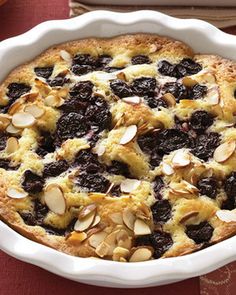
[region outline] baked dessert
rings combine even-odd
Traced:
[[[145,34],[119,36],[111,39],[90,39],[74,41],[50,48],[34,60],[13,70],[0,86],[0,102],[1,106],[0,123],[1,130],[0,159],[1,188],[0,197],[0,215],[2,220],[24,236],[68,254],[84,257],[97,257],[124,262],[131,262],[184,255],[219,242],[236,233],[236,119],[236,63],[218,56],[195,54],[189,46],[169,38]]]

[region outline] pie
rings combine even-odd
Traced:
[[[23,236],[68,254],[83,257],[94,257],[124,262],[133,262],[184,255],[212,245],[236,234],[236,63],[218,56],[197,54],[187,45],[167,37],[145,34],[135,34],[106,39],[90,39],[78,40],[52,47],[33,60],[13,70],[0,85],[0,177],[0,215],[2,220]]]

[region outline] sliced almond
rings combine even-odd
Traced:
[[[142,182],[136,179],[130,179],[126,178],[128,179],[123,180],[120,185],[120,187],[121,191],[125,193],[129,193],[137,189],[141,183]]]
[[[156,52],[162,48],[162,45],[158,44],[151,44],[149,48],[149,52],[152,53]]]
[[[182,184],[186,187],[186,191],[187,190],[191,193],[198,193],[199,191],[199,189],[195,186],[188,182],[184,180],[182,180],[181,184]]]
[[[189,212],[181,218],[179,222],[182,224],[189,220],[190,219],[197,216],[199,213],[198,211],[193,211]]]
[[[128,80],[126,78],[126,76],[124,72],[120,72],[115,76],[119,79],[124,81]]]
[[[84,231],[90,228],[92,225],[95,219],[96,212],[94,211],[91,212],[91,213],[87,215],[82,219],[78,219],[75,224],[74,226],[74,230],[80,232]]]
[[[98,224],[100,224],[98,223],[102,220],[101,219],[99,215],[96,215],[94,219],[94,221],[91,226],[92,227],[96,226]]]
[[[174,155],[172,159],[172,166],[175,168],[185,167],[189,165],[190,163],[191,157],[190,159],[190,155],[185,149],[181,149],[177,151]]]
[[[60,186],[56,184],[50,184],[46,189],[44,193],[44,199],[46,204],[50,210],[56,214],[61,215],[65,213],[66,209],[66,200],[65,200],[63,192]]]
[[[32,114],[24,112],[18,112],[20,113],[15,113],[12,118],[12,124],[17,128],[26,128],[32,126],[36,121]]]
[[[192,78],[188,76],[184,77],[183,76],[182,83],[183,85],[187,87],[191,87],[197,84],[198,84],[198,82]]]
[[[130,252],[128,249],[121,247],[117,246],[119,247],[117,247],[113,250],[113,254],[112,259],[115,261],[120,261],[120,258],[127,258],[129,256]]]
[[[88,241],[91,247],[92,246],[93,248],[97,248],[99,244],[101,244],[103,242],[107,235],[107,233],[103,231],[96,233],[90,236],[88,240]]]
[[[123,215],[122,215],[124,223],[129,229],[133,230],[134,228],[134,223],[136,218],[135,216],[129,208],[125,208],[123,212]]]
[[[35,85],[38,89],[40,93],[43,97],[46,97],[49,93],[51,91],[51,87],[48,84],[37,78],[35,80]]]
[[[132,255],[129,260],[129,262],[140,262],[150,260],[150,259],[152,256],[152,252],[149,248],[141,247],[137,249],[136,249]]]
[[[236,145],[235,141],[227,141],[216,148],[214,152],[213,157],[216,162],[221,163],[229,159],[234,152],[235,151]]]
[[[104,241],[97,246],[95,251],[98,256],[103,258],[105,256],[109,255],[110,250],[111,246],[105,242]]]
[[[169,176],[173,174],[174,172],[173,168],[168,164],[164,162],[163,161],[162,167],[162,171],[165,175]]]
[[[124,224],[123,223],[123,221],[122,214],[120,212],[117,212],[110,214],[109,217],[113,223],[120,225]]]
[[[45,111],[44,109],[40,107],[35,104],[31,104],[33,105],[29,105],[25,106],[24,111],[27,113],[31,113],[29,114],[33,115],[33,117],[37,119],[38,118],[42,117],[44,115]]]
[[[137,130],[138,130],[136,125],[131,125],[127,127],[123,135],[120,140],[120,144],[123,145],[124,145],[132,141],[136,135],[137,134]]]
[[[17,128],[11,124],[9,124],[6,129],[7,132],[13,135],[18,135],[21,131],[22,130]]]
[[[136,219],[135,223],[134,224],[134,234],[138,236],[139,235],[144,235],[151,234],[151,230],[149,226],[142,220],[140,219]]]
[[[210,105],[215,105],[219,104],[220,100],[220,95],[219,91],[218,86],[213,86],[215,87],[210,88],[208,91],[206,99],[207,101]]]
[[[11,154],[17,151],[19,146],[19,144],[17,138],[13,137],[12,137],[8,138],[8,139],[6,143],[6,147],[5,150],[7,154]]]
[[[44,101],[47,106],[56,107],[57,107],[61,106],[64,102],[64,101],[61,97],[52,95],[50,95],[46,97]]]
[[[171,107],[176,105],[176,100],[174,96],[170,93],[165,93],[162,97],[164,100],[168,105],[169,106]]]
[[[126,97],[121,100],[124,101],[124,102],[129,104],[136,105],[141,103],[141,98],[137,96],[134,96],[130,97]]]
[[[8,197],[15,199],[20,199],[24,198],[28,196],[28,193],[22,190],[14,188],[8,188],[6,193]]]
[[[75,232],[75,231],[71,233],[67,239],[67,241],[71,244],[75,245],[79,244],[85,240],[86,240],[87,236],[88,235],[84,232]]]
[[[11,116],[12,115],[18,111],[22,107],[23,103],[22,101],[18,100],[16,101],[9,107],[8,112]]]
[[[1,126],[4,128],[2,129],[8,128],[6,127],[10,124],[11,120],[11,117],[9,115],[5,114],[0,114],[0,120]]]
[[[83,208],[79,213],[78,218],[81,219],[85,218],[88,215],[92,212],[96,210],[97,206],[95,203],[91,203],[93,204],[90,204],[84,207]]]
[[[67,62],[70,63],[72,59],[70,54],[66,51],[65,50],[61,50],[60,53],[61,58]]]
[[[229,210],[219,210],[216,212],[216,216],[222,221],[229,223],[230,222],[236,222],[236,209],[235,209],[231,211]]]

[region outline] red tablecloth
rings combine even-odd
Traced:
[[[105,295],[110,294],[111,289],[89,286],[70,281],[52,274],[35,266],[24,263],[10,257],[4,253],[0,251],[0,295],[36,295],[53,294],[62,295],[81,294],[83,295],[96,293],[97,295],[101,294]],[[39,23],[47,20],[68,18],[68,0],[50,0],[46,1],[40,0],[10,0],[0,8],[0,40],[22,33]],[[200,295],[200,281],[201,283],[201,295],[211,294],[228,295],[234,294],[232,290],[236,287],[236,278],[232,276],[235,275],[235,264],[232,264],[219,271],[213,273],[209,276],[200,278],[195,278],[166,286],[138,290],[134,289],[127,290],[116,289],[112,290],[113,295],[120,295],[124,294],[131,295],[145,294],[152,295],[160,294],[169,295],[183,294]],[[230,28],[224,31],[236,34],[236,28]],[[218,286],[224,285],[224,283],[228,285],[220,292]],[[221,283],[217,284],[219,276]],[[231,286],[231,291],[227,288]]]

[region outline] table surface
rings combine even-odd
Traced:
[[[69,295],[78,293],[84,295],[95,293],[98,295],[103,294],[103,295],[110,294],[111,290],[110,288],[95,287],[77,283],[57,276],[37,267],[17,260],[0,251],[0,276],[1,280],[0,287],[0,295],[41,295],[54,293],[58,295],[63,294]],[[52,0],[48,1],[38,0],[10,0],[0,8],[0,41],[24,32],[41,22],[53,19],[63,19],[68,18],[69,11],[68,4],[68,0]],[[206,294],[226,294],[225,291],[222,293],[216,293],[216,289],[206,290],[201,288],[200,293],[200,282],[199,278],[194,278],[166,286],[156,287],[144,289],[115,289],[111,291],[121,295],[126,294],[130,295],[137,294],[148,295],[161,294],[170,295],[185,294],[187,290],[192,290],[189,294],[193,295]],[[228,28],[224,30],[229,33],[236,34],[236,27],[232,28]],[[220,272],[224,274],[230,273],[230,269],[228,266]],[[204,278],[201,283],[207,282],[210,280]],[[226,292],[229,295],[234,294],[229,291]],[[235,265],[230,267],[235,269]]]

